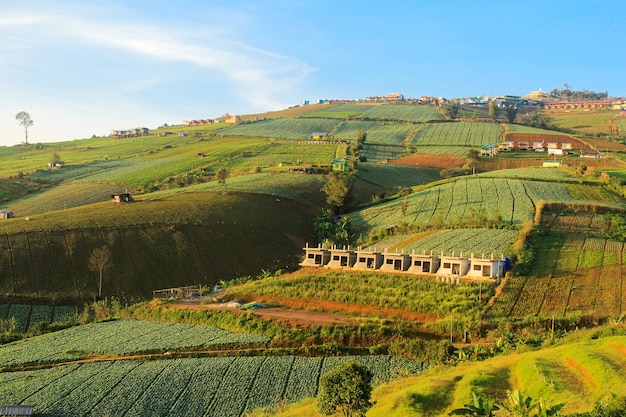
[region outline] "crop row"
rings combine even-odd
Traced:
[[[36,413],[71,416],[120,415],[149,416],[155,415],[240,416],[246,412],[284,400],[292,402],[316,395],[320,377],[325,372],[353,358],[373,372],[373,385],[387,382],[400,375],[416,374],[424,370],[426,364],[401,358],[380,355],[363,357],[227,357],[160,360],[140,362],[126,361],[104,362],[65,366],[43,370],[0,373],[0,403],[32,404]]]
[[[410,245],[403,248],[406,251],[414,251],[419,254],[432,252],[436,254],[443,252],[447,255],[454,254],[458,255],[462,253],[468,257],[472,252],[477,257],[493,255],[499,256],[504,253],[517,235],[517,231],[505,229],[490,229],[472,228],[470,229],[450,229],[437,231],[429,235],[414,242]]]
[[[0,320],[10,320],[14,317],[16,324],[15,333],[24,333],[32,329],[38,323],[50,324],[54,322],[59,323],[65,323],[76,318],[77,312],[76,308],[71,306],[59,306],[35,305],[11,304],[0,304]]]
[[[130,319],[119,319],[74,327],[57,332],[45,334],[19,343],[0,347],[0,366],[58,361],[75,358],[80,354],[69,355],[65,352],[78,352],[122,355],[150,351],[163,351],[204,346],[254,344],[269,342],[269,338],[265,336],[235,333],[229,332],[216,327],[141,321]]]
[[[358,117],[379,120],[392,120],[409,121],[419,123],[423,123],[431,121],[438,121],[445,120],[445,118],[433,105],[381,105],[370,108]]]
[[[494,143],[498,143],[503,132],[502,128],[499,124],[483,123],[450,122],[448,123],[435,123],[429,124],[415,134],[410,142],[418,146],[423,145],[440,145],[471,146],[478,147],[490,142]]]
[[[354,121],[344,121],[332,132],[335,139],[345,140],[349,142],[355,139],[358,131],[361,130],[367,134],[366,143],[401,145],[411,136],[413,131],[418,128],[414,125],[405,123],[383,122],[358,120]]]
[[[382,228],[402,224],[453,226],[475,221],[481,217],[489,217],[500,216],[505,224],[518,225],[533,218],[536,202],[542,200],[571,201],[571,197],[563,185],[554,183],[492,178],[467,177],[409,195],[408,200],[399,199],[351,213],[350,217],[357,230],[362,233],[370,229]]]
[[[332,132],[341,121],[336,119],[314,118],[286,119],[270,119],[233,125],[220,130],[219,133],[224,135],[241,136],[268,137],[278,139],[296,139],[301,140],[308,139],[313,132]]]

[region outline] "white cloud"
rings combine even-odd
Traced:
[[[230,103],[231,107],[222,109],[218,113],[238,111],[231,106],[238,101],[241,108],[257,111],[275,109],[292,103],[290,97],[314,69],[298,58],[251,46],[247,40],[239,38],[236,24],[252,16],[242,16],[240,11],[233,14],[233,26],[229,26],[226,13],[221,13],[219,26],[192,19],[193,23],[187,26],[168,20],[159,21],[131,10],[109,7],[97,9],[80,3],[69,7],[66,3],[42,3],[38,8],[15,5],[0,14],[0,68],[3,78],[0,83],[4,98],[0,96],[0,110],[11,115],[23,108],[33,113],[37,109],[39,126],[47,121],[39,112],[54,114],[54,120],[68,118],[58,124],[73,125],[73,137],[79,137],[78,126],[87,122],[97,124],[96,117],[99,113],[109,128],[124,127],[125,119],[169,121],[152,102],[143,106],[137,93],[159,93],[161,85],[180,86],[194,92],[194,87],[184,87],[189,78],[200,87],[215,89],[213,100]],[[0,129],[0,142],[20,132],[15,128],[6,129],[3,125]],[[118,117],[123,113],[110,110],[123,107],[125,118],[111,127],[111,116]],[[85,113],[84,121],[71,119],[72,110]],[[103,133],[101,127],[92,129],[83,126],[84,134]],[[101,95],[110,93],[105,101]],[[54,140],[60,140],[58,134],[54,134]],[[173,100],[164,95],[162,100]],[[42,61],[45,55],[49,62]]]

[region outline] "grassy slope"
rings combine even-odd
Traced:
[[[198,283],[212,285],[223,279],[259,274],[261,270],[294,267],[299,260],[303,243],[310,239],[313,215],[307,207],[293,201],[259,194],[230,194],[201,192],[181,194],[116,206],[109,202],[33,216],[29,222],[21,218],[10,219],[3,223],[3,235],[0,241],[0,267],[4,272],[0,281],[0,292],[10,295],[58,296],[72,294],[75,298],[86,299],[92,298],[97,288],[96,273],[89,271],[87,259],[94,248],[107,245],[113,253],[113,269],[105,272],[104,295],[147,296],[155,289]]]
[[[613,336],[595,340],[588,335],[578,341],[536,351],[497,357],[483,362],[467,362],[452,368],[439,368],[428,371],[423,375],[402,379],[379,387],[373,393],[374,407],[367,412],[368,417],[446,416],[451,410],[470,403],[472,390],[489,395],[501,401],[505,401],[508,390],[519,389],[526,395],[532,397],[537,401],[540,397],[549,405],[568,403],[562,411],[569,414],[591,410],[597,399],[605,398],[612,392],[619,395],[626,395],[626,386],[622,383],[626,375],[626,336]],[[281,417],[294,416],[310,417],[319,416],[315,409],[315,401],[308,400],[293,406],[287,412],[276,414]]]

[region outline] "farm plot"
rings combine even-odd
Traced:
[[[615,122],[618,127],[619,136],[626,137],[626,118],[618,118],[620,119],[616,119]]]
[[[308,139],[313,132],[324,132],[331,133],[341,121],[336,119],[314,118],[299,118],[297,119],[270,119],[247,123],[237,124],[223,129],[218,132],[223,135],[234,136],[267,137],[278,139],[289,139],[304,140]]]
[[[428,124],[425,128],[418,131],[413,137],[409,143],[419,146],[430,145],[445,145],[478,147],[490,142],[494,143],[498,143],[503,132],[502,128],[499,124],[483,123],[451,122],[445,123],[434,123]]]
[[[614,111],[572,111],[567,113],[561,112],[552,112],[548,113],[549,118],[552,123],[560,128],[572,131],[585,133],[595,135],[599,133],[603,133],[609,135],[613,134],[612,128],[613,124],[613,117],[618,112]]]
[[[412,133],[420,127],[412,124],[393,122],[381,122],[373,121],[358,120],[354,121],[343,121],[332,134],[333,138],[350,142],[355,139],[358,131],[361,130],[367,134],[366,143],[370,143],[399,145],[404,143],[412,134]]]
[[[373,386],[384,383],[402,374],[416,375],[428,367],[422,363],[402,358],[379,355],[363,357],[352,356],[323,358],[311,357],[226,357],[161,360],[138,362],[129,361],[103,362],[65,366],[43,370],[0,373],[0,403],[33,404],[36,414],[75,416],[98,415],[181,415],[238,417],[257,408],[283,401],[293,402],[317,395],[320,376],[326,371],[352,359],[369,368],[373,375]]]
[[[359,117],[363,113],[376,106],[377,105],[351,104],[339,104],[337,105],[333,105],[325,106],[315,111],[303,114],[302,117],[313,117],[336,118]]]
[[[425,153],[419,152],[421,153],[415,153],[405,157],[402,157],[392,162],[395,165],[402,165],[416,167],[414,166],[437,168],[441,169],[446,168],[455,168],[460,167],[465,163],[466,159],[464,156],[449,154],[439,154]],[[420,151],[432,148],[442,148],[437,146],[435,147],[421,147]],[[460,147],[456,147],[463,150],[466,148]]]
[[[541,167],[525,167],[523,168],[516,168],[491,171],[478,174],[476,175],[480,177],[501,178],[508,178],[534,180],[543,181],[566,182],[578,182],[578,179],[573,177],[571,174],[564,170],[558,169],[548,169]]]
[[[8,366],[29,363],[40,363],[60,361],[79,357],[79,352],[117,355],[132,354],[148,351],[162,351],[222,345],[257,344],[267,343],[270,339],[266,336],[236,333],[225,331],[216,327],[165,323],[159,322],[139,321],[131,319],[120,319],[111,321],[96,323],[74,327],[57,332],[46,334],[20,342],[0,347],[0,366]],[[66,354],[70,351],[76,354]]]
[[[465,177],[439,186],[427,189],[410,195],[403,211],[401,207],[404,199],[398,199],[352,213],[350,217],[356,230],[361,233],[373,229],[389,227],[403,223],[407,224],[461,227],[466,222],[474,222],[476,213],[489,213],[489,217],[500,216],[505,224],[518,225],[534,216],[536,202],[541,200],[564,201],[572,200],[564,186],[560,184],[509,179]]]
[[[424,123],[432,121],[438,121],[445,120],[445,116],[432,105],[379,105],[371,108],[362,114],[359,118],[379,120],[389,120],[408,121],[418,123]]]
[[[445,253],[446,255],[459,254],[469,255],[472,254],[477,257],[493,255],[498,256],[503,254],[508,255],[509,246],[517,235],[517,231],[504,229],[489,229],[473,228],[471,229],[462,229],[440,230],[426,236],[402,248],[406,252],[414,252],[419,254],[432,252],[435,254]],[[384,240],[381,245],[385,244]]]

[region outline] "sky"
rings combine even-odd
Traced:
[[[0,0],[0,147],[19,144],[25,141],[24,129],[15,117],[21,110],[29,113],[34,123],[28,130],[28,143],[63,141],[107,135],[113,130],[180,124],[185,120],[221,117],[224,113],[245,114],[277,110],[320,99],[354,99],[399,92],[406,97],[433,96],[451,98],[485,95],[522,95],[541,89],[548,92],[567,83],[572,90],[607,91],[610,96],[626,96],[626,3],[622,0],[457,0],[359,0],[269,0],[265,1],[121,0]]]

